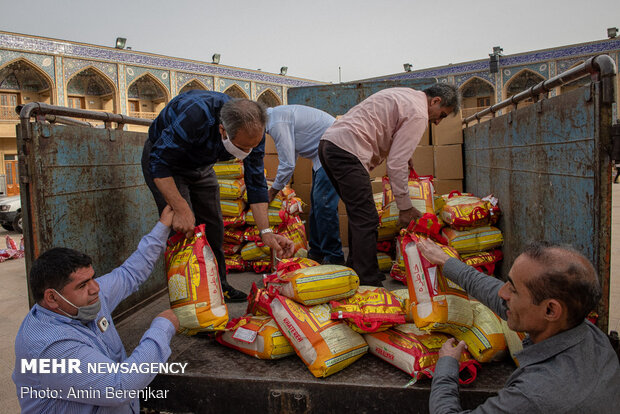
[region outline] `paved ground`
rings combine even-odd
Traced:
[[[29,310],[27,295],[27,290],[24,258],[0,263],[0,276],[3,288],[0,293],[0,330],[1,334],[0,339],[0,400],[2,404],[0,412],[13,413],[20,412],[11,375],[14,365],[14,339],[22,320]],[[620,331],[620,185],[614,185],[613,202],[612,247],[611,260],[612,274],[611,278],[612,282],[610,301],[610,329]],[[243,274],[236,274],[231,276],[231,284],[247,291],[247,286],[251,280],[257,279],[257,275]],[[21,235],[0,229],[0,248],[5,248],[4,241],[6,235],[11,235],[18,243]],[[393,281],[387,281],[385,286],[392,290],[399,285]],[[241,305],[235,305],[234,310],[241,309]]]

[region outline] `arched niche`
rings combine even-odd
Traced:
[[[97,69],[93,67],[87,67],[72,76],[67,85],[67,106],[77,108],[110,112],[117,112],[117,97],[116,89],[111,80]]]
[[[495,96],[495,89],[491,83],[481,78],[474,76],[464,83],[460,88],[462,99],[462,115],[464,119],[496,103]]]
[[[41,102],[49,104],[54,103],[53,98],[53,82],[46,73],[42,71],[35,65],[23,58],[19,58],[0,66],[0,119],[19,119],[14,109],[16,105],[25,104],[32,102]]]
[[[193,79],[188,82],[180,89],[179,94],[181,94],[187,92],[191,90],[208,90],[208,88],[201,82],[196,79]]]
[[[129,116],[150,119],[154,119],[168,102],[168,94],[164,85],[155,77],[149,73],[145,73],[133,81],[129,86],[127,91],[128,109]]]
[[[257,98],[257,102],[261,103],[267,107],[274,107],[278,106],[282,104],[280,100],[276,94],[272,91],[268,89],[267,89]]]
[[[234,84],[230,86],[223,92],[233,98],[244,98],[249,99],[249,97],[242,88],[237,85],[238,84]]]

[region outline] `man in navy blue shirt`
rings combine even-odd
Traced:
[[[226,268],[223,250],[223,225],[217,178],[212,167],[214,163],[235,158],[243,160],[245,183],[249,202],[264,244],[275,250],[276,257],[283,258],[291,256],[293,252],[293,243],[289,239],[273,233],[268,222],[268,194],[263,162],[265,141],[264,134],[267,115],[264,108],[258,103],[245,99],[233,99],[223,93],[197,90],[193,90],[176,97],[168,103],[151,125],[142,156],[142,167],[146,182],[153,194],[160,213],[167,203],[173,208],[175,214],[172,226],[174,230],[183,232],[190,237],[196,224],[205,223],[206,235],[216,258],[225,298],[229,302],[246,301],[247,295],[235,289],[226,282]]]

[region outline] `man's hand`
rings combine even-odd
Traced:
[[[166,205],[166,206],[162,212],[159,221],[163,224],[168,227],[171,227],[173,221],[174,215],[174,213],[172,209],[169,205]]]
[[[272,187],[268,189],[268,198],[270,204],[275,198],[280,191],[281,190],[277,190]]]
[[[276,234],[272,233],[266,233],[261,236],[263,243],[271,248],[275,253],[275,257],[282,259],[283,258],[288,258],[292,256],[294,252],[294,243],[289,239],[281,235]]]
[[[172,309],[167,309],[159,314],[157,317],[161,317],[169,320],[174,325],[176,333],[177,332],[178,332],[180,328],[180,323],[176,315]]]
[[[450,257],[441,247],[431,240],[427,239],[422,239],[415,245],[418,249],[424,256],[431,263],[443,266]]]
[[[411,209],[404,210],[400,210],[399,213],[399,225],[402,227],[407,227],[410,223],[412,220],[416,220],[422,217],[422,213],[416,208],[414,207],[409,208]]]
[[[460,360],[463,350],[468,349],[464,341],[460,341],[456,346],[454,345],[456,341],[454,338],[451,338],[446,341],[442,347],[439,352],[439,359],[446,356],[454,358],[458,361]]]
[[[180,210],[175,210],[174,215],[172,221],[172,226],[173,230],[181,232],[185,234],[186,238],[191,238],[194,233],[195,223],[195,219],[194,215],[186,201],[184,204],[184,207],[182,203]]]

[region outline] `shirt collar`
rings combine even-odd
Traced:
[[[523,367],[541,362],[563,352],[569,348],[574,346],[583,340],[588,330],[587,321],[584,322],[573,328],[557,334],[547,339],[535,344],[531,342],[529,336],[523,340],[524,349],[515,354],[515,358],[518,362],[519,367]]]

